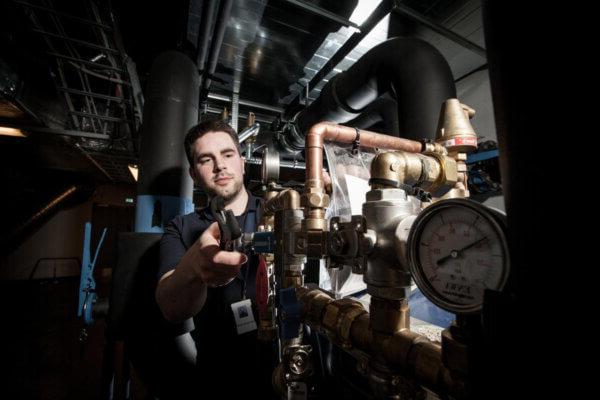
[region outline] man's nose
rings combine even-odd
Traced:
[[[217,171],[222,171],[220,170],[226,169],[226,164],[225,166],[224,158],[220,157],[216,157],[214,165],[214,170]]]

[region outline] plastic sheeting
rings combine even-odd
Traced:
[[[368,181],[370,177],[370,166],[372,161],[376,154],[374,150],[366,149],[361,149],[353,155],[351,144],[344,144],[325,142],[324,147],[327,160],[329,167],[329,173],[331,178],[333,191],[331,195],[330,206],[328,207],[326,215],[328,219],[334,216],[339,216],[346,220],[350,220],[351,215],[357,215],[362,214],[362,204],[364,203],[366,193],[369,189]]]
[[[362,215],[362,205],[365,200],[366,192],[370,189],[368,183],[370,176],[370,165],[376,154],[375,150],[361,148],[356,152],[352,151],[352,144],[325,142],[324,145],[332,186],[330,205],[327,210],[326,216],[328,220],[332,217],[338,216],[345,220],[349,221],[352,215]],[[337,298],[348,296],[367,289],[363,281],[362,276],[352,273],[350,265],[339,268],[326,268],[322,262],[320,272],[320,287],[329,291]]]

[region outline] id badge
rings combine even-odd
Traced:
[[[250,299],[246,299],[232,304],[231,305],[236,324],[236,327],[238,335],[258,329],[253,315]]]

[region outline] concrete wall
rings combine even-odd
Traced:
[[[0,259],[0,280],[28,280],[35,267],[34,279],[73,276],[79,275],[83,248],[84,232],[85,223],[92,220],[92,212],[94,204],[126,206],[131,204],[125,202],[125,198],[135,198],[135,186],[106,185],[98,187],[90,200],[76,206],[60,210],[9,253]],[[61,260],[54,260],[40,261],[36,269],[35,265],[41,258],[52,258]],[[91,249],[94,250],[95,240]]]

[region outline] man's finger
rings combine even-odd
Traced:
[[[202,248],[215,245],[219,247],[220,233],[217,223],[212,223],[202,234],[199,239]]]
[[[238,266],[242,265],[246,262],[248,258],[245,254],[239,252],[219,251],[214,254],[212,259],[214,263],[218,264],[222,264],[230,266]]]

